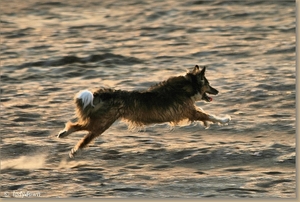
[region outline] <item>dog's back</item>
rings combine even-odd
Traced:
[[[176,77],[173,77],[167,80],[149,88],[148,90],[142,91],[126,91],[110,89],[99,89],[92,94],[85,91],[80,92],[79,94],[75,96],[75,102],[77,106],[77,114],[80,119],[84,120],[90,117],[97,118],[101,118],[102,115],[108,113],[108,111],[114,111],[115,117],[116,119],[120,118],[134,125],[138,126],[156,123],[170,122],[174,124],[187,117],[186,113],[190,113],[191,110],[194,110],[194,101],[192,97],[197,91],[192,81],[183,76]]]

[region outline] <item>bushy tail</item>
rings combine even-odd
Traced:
[[[81,119],[86,119],[90,114],[91,113],[94,106],[93,103],[94,97],[92,92],[88,90],[83,90],[81,91],[75,95],[75,98],[74,98],[76,106],[76,115]]]

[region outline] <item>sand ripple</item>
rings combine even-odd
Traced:
[[[25,197],[17,193],[31,193],[30,197],[94,197],[197,198],[207,197],[236,198],[295,198],[295,157],[295,97],[295,1],[230,1],[226,0],[210,1],[129,1],[38,1],[34,0],[22,1],[1,1],[1,113],[1,197]],[[75,159],[68,159],[68,152],[84,133],[75,134],[69,138],[61,140],[54,137],[66,121],[73,118],[73,96],[80,90],[88,88],[109,87],[128,90],[144,89],[170,76],[182,74],[196,64],[208,66],[207,76],[212,85],[220,91],[212,103],[196,103],[206,111],[217,115],[230,114],[233,120],[226,126],[213,125],[206,131],[200,123],[171,129],[165,124],[147,127],[140,131],[129,131],[124,123],[116,123]]]

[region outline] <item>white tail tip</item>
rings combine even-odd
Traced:
[[[81,99],[83,104],[83,110],[87,105],[91,104],[93,106],[94,106],[93,103],[93,101],[94,97],[92,92],[88,90],[83,90],[79,92],[77,96],[77,99]]]

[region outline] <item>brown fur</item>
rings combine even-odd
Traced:
[[[172,77],[144,91],[127,91],[101,88],[93,93],[93,102],[83,109],[83,104],[82,100],[75,96],[76,112],[78,119],[77,123],[68,122],[64,130],[57,135],[61,138],[65,137],[74,132],[84,130],[88,132],[77,144],[70,152],[70,157],[73,157],[79,149],[83,149],[95,138],[100,135],[112,125],[116,120],[121,119],[128,122],[132,125],[136,126],[140,126],[157,123],[169,122],[175,125],[183,120],[187,120],[191,122],[196,121],[202,121],[206,127],[209,122],[227,123],[230,119],[221,119],[215,116],[206,113],[194,105],[195,101],[203,100],[210,101],[206,93],[215,94],[219,92],[210,86],[204,75],[205,71],[205,66],[201,71],[196,64],[195,68],[184,76]]]

